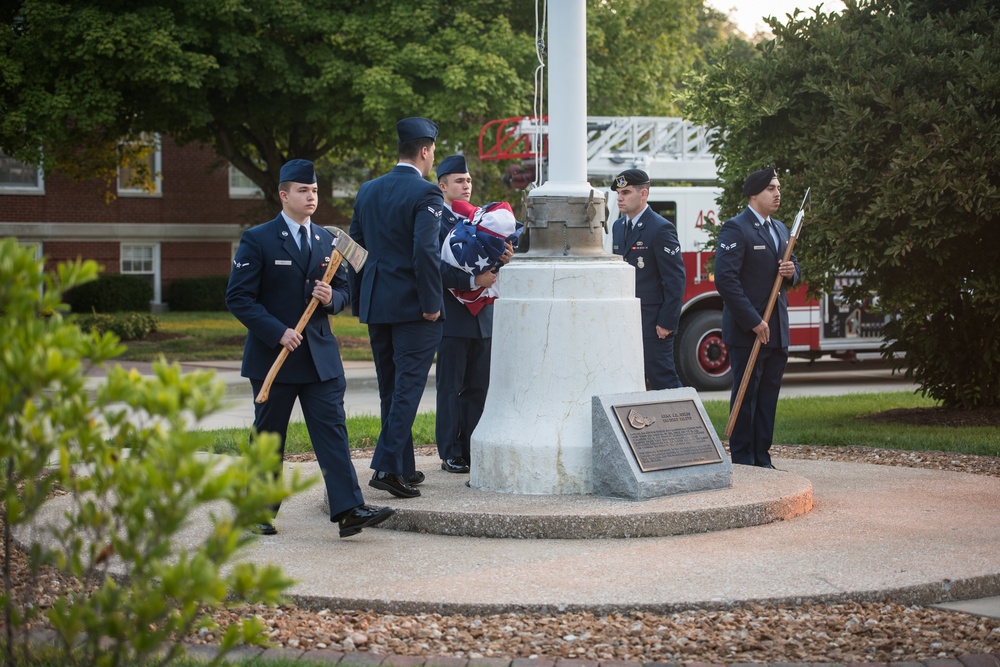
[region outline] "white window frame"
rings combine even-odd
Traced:
[[[44,173],[40,166],[36,171],[37,173],[37,181],[35,185],[22,184],[0,181],[0,194],[11,195],[45,195],[44,178]],[[32,167],[29,164],[18,160],[0,151],[0,159],[7,160],[20,164],[29,169]]]
[[[161,247],[159,243],[120,242],[120,261],[119,270],[121,274],[126,275],[152,276],[153,296],[153,304],[162,304],[161,275]],[[151,263],[150,270],[136,270],[132,267],[126,268],[126,261],[132,262],[137,261],[132,257],[126,258],[127,250],[137,249],[150,250],[150,255],[148,259]],[[147,258],[140,258],[144,262]]]
[[[228,172],[229,193],[230,199],[237,199],[254,198],[259,199],[263,198],[263,191],[255,184],[240,170],[230,164]],[[234,179],[238,182],[234,184]]]
[[[145,136],[136,143],[152,146],[154,150],[151,156],[154,185],[153,189],[149,190],[139,187],[123,185],[123,170],[120,165],[117,170],[117,192],[118,196],[137,197],[162,197],[162,181],[161,177],[162,167],[162,156],[160,134],[155,134],[150,138]]]

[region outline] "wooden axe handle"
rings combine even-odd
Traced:
[[[255,400],[259,404],[265,402],[268,398],[271,385],[287,357],[289,353],[289,349],[283,346],[278,356],[273,363]],[[333,248],[329,264],[322,278],[323,282],[329,283],[338,269],[343,259],[343,255],[335,248]],[[301,334],[319,302],[316,297],[312,297],[294,330]]]

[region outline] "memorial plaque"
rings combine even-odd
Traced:
[[[613,410],[625,435],[628,444],[642,472],[647,472],[722,462],[722,458],[700,411],[693,400],[684,399],[626,405],[614,405]]]

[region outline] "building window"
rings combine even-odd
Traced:
[[[160,244],[122,244],[120,251],[121,260],[120,273],[127,275],[137,275],[147,277],[153,289],[153,303],[162,303],[161,293],[160,266]]]
[[[0,150],[0,191],[4,194],[44,194],[44,180],[42,170],[8,156]]]
[[[229,192],[230,198],[263,198],[263,191],[248,177],[238,169],[231,165],[229,167]]]
[[[140,140],[121,144],[120,148],[128,163],[119,167],[117,189],[119,195],[130,196],[161,196],[161,159],[160,140],[158,135],[144,135]]]

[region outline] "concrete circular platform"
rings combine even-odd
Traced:
[[[258,538],[242,556],[249,562],[277,565],[296,582],[288,591],[293,602],[310,608],[371,609],[388,612],[496,613],[521,610],[610,612],[623,610],[672,611],[695,608],[721,608],[752,603],[794,604],[804,602],[879,601],[890,599],[901,604],[927,604],[1000,595],[1000,523],[995,518],[1000,502],[1000,478],[923,469],[822,461],[780,459],[774,464],[791,474],[812,482],[813,510],[788,520],[735,529],[659,537],[576,539],[507,539],[455,536],[375,528],[342,540],[322,507],[322,484],[284,502],[276,523],[279,535]],[[416,513],[450,494],[476,494],[464,486],[465,475],[428,475],[419,499],[399,500],[367,486],[367,460],[357,466],[367,502]],[[193,545],[210,530],[207,512],[196,517],[176,541],[180,547]],[[38,522],[57,521],[69,499],[59,496],[47,504]],[[297,464],[304,474],[319,474],[315,464]],[[45,535],[38,525],[34,535]]]
[[[358,476],[366,496],[371,499],[376,496],[397,507],[397,514],[380,526],[387,529],[456,536],[514,539],[616,539],[678,535],[742,528],[790,519],[810,511],[813,503],[812,486],[809,480],[790,472],[742,466],[734,466],[731,488],[670,496],[640,501],[587,495],[529,495],[491,492],[464,486],[469,476],[441,472],[437,458],[419,457],[418,466],[428,478],[419,488],[434,489],[418,498],[401,500],[365,486],[371,474],[367,467],[358,464]],[[322,506],[326,512],[329,506],[324,495]]]

